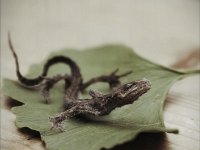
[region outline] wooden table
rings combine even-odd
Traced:
[[[172,66],[175,68],[187,67],[199,68],[199,24],[198,20],[199,14],[199,1],[193,0],[189,1],[187,0],[159,1],[153,0],[145,1],[132,1],[126,0],[112,1],[91,1],[87,0],[84,2],[80,1],[46,1],[32,0],[28,1],[24,0],[16,1],[1,0],[1,7],[1,78],[8,77],[16,80],[14,69],[14,62],[11,54],[8,49],[7,38],[7,32],[11,31],[13,42],[19,55],[22,73],[26,73],[30,64],[40,61],[44,58],[51,52],[66,47],[73,47],[81,50],[85,48],[108,43],[122,43],[134,48],[137,53],[155,62],[168,66]],[[189,77],[177,82],[171,89],[168,94],[164,108],[164,113],[165,123],[167,127],[174,127],[179,129],[179,134],[142,134],[136,140],[124,144],[123,148],[130,149],[142,149],[191,150],[196,150],[200,149],[199,143],[200,139],[199,132],[200,111],[199,104],[199,84],[200,80],[198,75]],[[21,130],[17,129],[14,122],[16,117],[9,108],[14,104],[5,100],[1,95],[1,150],[13,150],[17,149],[24,150],[41,150],[45,149],[43,144],[37,136],[37,134],[25,129]],[[116,149],[122,149],[122,145],[114,148]]]

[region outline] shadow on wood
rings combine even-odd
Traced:
[[[166,150],[168,149],[168,143],[166,141],[167,138],[165,133],[141,133],[134,139],[130,141],[123,144],[118,145],[110,149],[105,149],[103,148],[102,150],[134,150]]]
[[[6,109],[11,110],[13,106],[14,107],[23,105],[23,103],[9,97],[5,97],[5,101],[4,105]]]

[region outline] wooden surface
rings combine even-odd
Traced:
[[[11,54],[8,49],[7,38],[7,31],[11,31],[13,42],[17,50],[20,59],[21,69],[25,74],[31,64],[40,61],[44,58],[51,52],[66,47],[72,47],[80,49],[108,43],[123,43],[135,49],[137,53],[155,62],[176,68],[199,68],[199,9],[199,1],[195,0],[188,1],[188,0],[159,1],[155,0],[143,1],[135,1],[124,0],[117,3],[113,0],[109,1],[92,1],[86,0],[85,3],[70,1],[48,1],[32,0],[28,1],[22,0],[17,2],[10,0],[1,0],[1,78],[8,77],[16,80],[14,69],[14,62]],[[200,77],[197,75],[189,77],[177,82],[170,90],[165,102],[164,111],[164,118],[166,126],[179,129],[179,134],[142,134],[137,139],[115,147],[114,150],[127,149],[182,150],[200,150],[199,144],[200,138],[199,131],[200,121],[199,111],[200,113],[199,98],[200,100],[199,89]],[[14,102],[6,100],[1,93],[1,150],[13,150],[17,149],[24,150],[44,150],[45,146],[40,140],[37,133],[26,129],[20,130],[15,127],[15,116],[10,109],[13,106],[18,104]]]

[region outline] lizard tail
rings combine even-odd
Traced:
[[[23,85],[28,86],[34,86],[39,84],[43,81],[45,76],[47,76],[48,70],[50,67],[51,66],[58,63],[63,63],[69,65],[72,73],[72,77],[75,78],[82,78],[79,67],[77,65],[73,60],[67,57],[63,56],[56,56],[52,58],[48,59],[43,68],[43,71],[41,75],[35,78],[31,79],[25,77],[21,74],[19,64],[18,57],[13,46],[12,42],[11,41],[11,37],[9,32],[8,34],[8,43],[11,51],[14,57],[16,66],[16,74],[18,78],[18,79]]]
[[[16,70],[16,74],[18,78],[19,81],[23,84],[27,86],[33,86],[38,84],[44,79],[40,76],[38,77],[33,79],[29,79],[25,77],[21,74],[19,64],[18,57],[16,53],[13,45],[11,41],[11,37],[9,31],[8,34],[8,41],[9,47],[13,55],[15,60]],[[44,71],[43,75],[47,74],[45,72]]]

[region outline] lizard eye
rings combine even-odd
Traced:
[[[127,90],[133,85],[131,84],[126,84],[125,86],[125,90]]]

